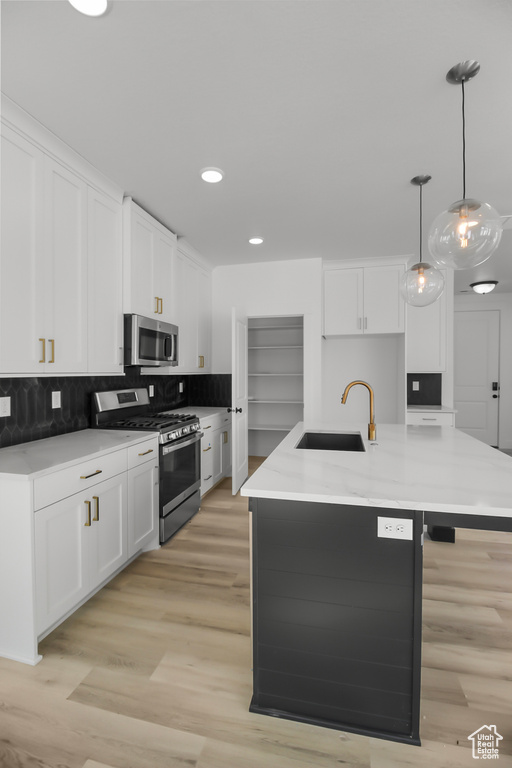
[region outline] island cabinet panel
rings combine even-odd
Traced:
[[[410,511],[266,499],[250,499],[253,518],[253,622],[254,690],[251,711],[289,718],[419,745],[419,716],[421,627],[422,516]],[[413,541],[377,537],[377,520],[379,516],[413,519]]]

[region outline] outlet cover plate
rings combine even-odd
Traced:
[[[61,408],[61,392],[59,391],[52,391],[52,409],[56,409]]]
[[[377,517],[378,523],[377,536],[380,538],[387,538],[405,540],[413,540],[413,520],[409,519],[382,517]]]
[[[9,395],[4,397],[0,397],[0,417],[9,417],[11,414],[11,399]]]

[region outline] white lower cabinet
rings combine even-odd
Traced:
[[[128,470],[128,558],[149,544],[158,532],[159,470],[157,461],[153,458],[138,466]]]
[[[124,473],[97,484],[90,489],[57,502],[37,511],[35,518],[35,559],[37,622],[37,633],[40,634],[66,614],[100,584],[121,567],[127,558],[126,549],[127,510],[126,501],[127,479]]]
[[[224,408],[222,411],[214,412],[207,416],[200,417],[201,429],[204,435],[201,441],[201,492],[202,496],[222,479],[230,473],[231,467],[231,423],[229,414]]]
[[[429,410],[423,411],[418,410],[413,412],[407,411],[406,420],[407,425],[428,426],[455,426],[454,422],[455,412],[437,412]]]

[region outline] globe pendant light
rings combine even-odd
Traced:
[[[434,303],[442,293],[444,288],[444,278],[441,272],[433,266],[423,261],[422,256],[422,187],[432,178],[428,174],[411,178],[411,184],[419,186],[420,195],[419,218],[419,262],[413,263],[401,278],[400,290],[406,302],[412,306],[422,307]]]
[[[466,168],[465,151],[465,95],[464,84],[478,74],[481,65],[475,61],[467,61],[454,66],[445,77],[450,84],[461,85],[462,93],[462,140],[463,192],[462,199],[455,202],[435,219],[430,229],[428,242],[430,253],[437,263],[457,270],[472,268],[486,261],[498,246],[501,238],[502,226],[499,215],[493,207],[476,199],[466,198],[466,185],[465,172]]]

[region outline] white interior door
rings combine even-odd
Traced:
[[[232,313],[232,431],[232,494],[236,494],[248,476],[248,319],[233,308]]]
[[[499,382],[499,336],[500,318],[498,309],[488,311],[456,311],[454,317],[454,397],[456,410],[455,423],[456,427],[492,446],[498,446]],[[493,381],[498,388],[493,390]]]

